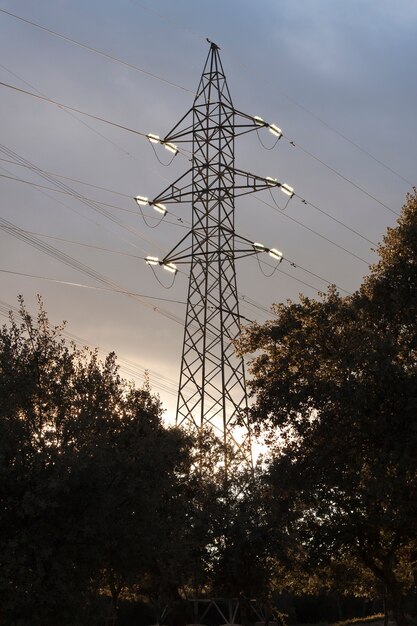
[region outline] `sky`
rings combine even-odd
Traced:
[[[157,225],[152,208],[145,209],[148,227],[132,198],[137,195],[154,197],[190,167],[181,153],[173,161],[160,145],[157,159],[150,143],[138,132],[165,135],[191,106],[209,48],[206,37],[217,43],[235,108],[279,125],[285,135],[276,145],[267,130],[235,140],[236,167],[290,184],[296,192],[284,212],[276,207],[268,191],[236,201],[236,231],[245,237],[282,251],[285,259],[271,277],[264,276],[255,258],[236,262],[242,316],[261,323],[271,317],[270,305],[290,299],[297,302],[300,293],[314,298],[331,283],[336,284],[342,295],[356,290],[378,256],[373,251],[388,227],[394,226],[407,194],[416,183],[417,145],[417,3],[413,0],[262,0],[256,3],[245,0],[121,0],[112,3],[106,0],[0,0],[0,183],[0,312],[16,306],[21,293],[30,311],[36,313],[36,293],[41,295],[52,324],[67,320],[67,331],[89,346],[118,354],[122,375],[141,385],[147,368],[152,389],[162,398],[168,422],[174,418],[183,334],[188,277],[179,274],[169,290],[170,280],[158,273],[161,285],[143,259],[146,255],[164,256],[184,234],[191,207],[178,205]],[[107,124],[5,86],[10,85],[112,122]]]

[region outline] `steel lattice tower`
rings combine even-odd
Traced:
[[[243,359],[236,357],[233,342],[240,334],[240,322],[235,267],[234,200],[234,110],[217,49],[213,44],[198,89],[193,108],[192,255],[177,410],[177,424],[191,420],[200,428],[208,424],[217,428],[220,420],[225,445],[230,442],[234,420],[248,410]],[[242,442],[244,450],[250,451],[250,440]],[[250,438],[248,428],[244,438]]]
[[[188,143],[192,148],[191,169],[150,202],[147,198],[136,197],[138,204],[150,204],[163,213],[167,209],[163,203],[192,202],[192,226],[186,236],[160,261],[154,257],[148,257],[148,263],[161,265],[174,273],[179,263],[191,263],[176,419],[178,425],[191,423],[199,429],[209,426],[220,432],[224,442],[226,472],[227,468],[227,451],[230,447],[239,452],[241,460],[251,464],[250,429],[247,420],[247,398],[243,358],[236,356],[234,344],[240,333],[240,319],[235,264],[236,258],[267,252],[279,263],[282,259],[281,253],[252,242],[235,232],[235,197],[256,191],[279,187],[291,198],[293,190],[275,179],[256,176],[235,168],[234,143],[236,136],[266,126],[279,139],[281,135],[280,129],[258,118],[241,113],[234,108],[220,58],[218,46],[212,42],[192,108],[162,141],[157,135],[147,135],[151,142],[163,145],[175,154],[178,149],[174,143]],[[238,442],[232,433],[237,419],[244,425]],[[192,181],[185,185],[187,176]]]

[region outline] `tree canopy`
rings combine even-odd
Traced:
[[[149,599],[154,607],[174,606],[171,619],[186,623],[182,599],[189,594],[227,593],[249,597],[265,588],[257,502],[245,468],[239,467],[239,457],[230,450],[229,458],[231,474],[225,494],[224,445],[211,431],[194,433],[163,426],[161,403],[146,383],[140,390],[120,377],[114,353],[101,362],[95,351],[79,348],[65,340],[64,325],[51,326],[40,299],[37,318],[30,315],[21,299],[19,316],[11,315],[9,324],[0,328],[0,624],[27,626],[86,625],[114,623],[121,596]]]
[[[121,591],[136,584],[144,588],[153,587],[168,593],[169,585],[181,580],[178,555],[181,533],[174,537],[174,529],[186,525],[187,507],[186,480],[191,462],[189,437],[177,430],[162,427],[160,399],[152,395],[147,385],[138,390],[120,378],[114,354],[101,363],[94,351],[80,350],[65,341],[62,326],[52,327],[41,305],[37,319],[32,319],[21,301],[21,322],[11,317],[11,324],[0,329],[0,624],[94,624],[106,606],[100,600],[106,592],[112,595],[114,609]]]
[[[378,249],[380,260],[371,270],[360,289],[351,296],[341,297],[333,286],[318,300],[302,297],[299,302],[274,305],[275,318],[262,325],[253,324],[244,333],[239,348],[246,353],[257,353],[251,364],[251,388],[255,401],[251,414],[253,424],[279,431],[279,443],[268,477],[271,501],[271,527],[275,527],[280,547],[287,545],[287,554],[298,545],[296,558],[303,559],[314,567],[349,565],[351,572],[362,568],[371,573],[387,598],[399,625],[405,621],[402,603],[403,592],[412,585],[416,567],[417,529],[417,467],[415,461],[417,442],[417,195],[415,190],[407,199],[396,228],[390,229]]]

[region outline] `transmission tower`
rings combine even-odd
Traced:
[[[243,462],[251,463],[250,429],[247,420],[247,397],[243,359],[235,355],[235,342],[240,333],[240,319],[236,276],[235,259],[268,252],[278,266],[282,259],[281,253],[238,235],[235,230],[235,199],[239,196],[276,187],[283,191],[288,201],[293,196],[293,188],[272,178],[258,176],[235,168],[234,142],[236,136],[267,127],[278,142],[282,133],[278,127],[257,117],[244,114],[234,108],[220,58],[218,46],[210,41],[210,49],[192,107],[163,139],[150,133],[147,138],[154,144],[159,143],[175,155],[179,151],[178,144],[185,144],[183,153],[190,155],[191,166],[188,171],[151,201],[141,196],[135,198],[139,205],[149,204],[163,215],[167,212],[166,203],[192,202],[192,227],[175,247],[161,260],[155,257],[147,257],[147,264],[158,265],[175,274],[180,264],[190,264],[189,282],[176,419],[177,424],[192,424],[198,429],[209,426],[221,434],[224,443],[226,475],[228,465],[227,450],[233,449]],[[235,426],[238,420],[241,426],[237,437]]]

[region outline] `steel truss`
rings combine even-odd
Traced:
[[[191,424],[200,430],[208,426],[221,433],[224,444],[224,461],[227,475],[228,457],[232,450],[235,459],[252,464],[250,430],[247,418],[247,397],[244,362],[235,352],[235,342],[240,333],[240,319],[236,277],[235,259],[262,252],[250,241],[235,232],[235,198],[256,191],[285,186],[274,179],[269,179],[236,169],[234,151],[235,137],[259,129],[260,120],[234,109],[217,46],[212,42],[192,108],[160,142],[170,147],[183,143],[192,147],[191,168],[153,200],[150,204],[192,202],[192,225],[190,230],[159,264],[165,265],[191,263],[176,418],[177,425]],[[235,426],[238,421],[242,427],[237,438]]]
[[[223,626],[236,626],[248,621],[256,626],[280,626],[279,622],[275,621],[274,616],[280,618],[280,614],[275,611],[271,611],[271,607],[263,604],[254,600],[249,600],[245,602],[237,598],[210,598],[198,599],[190,598],[183,602],[183,608],[185,617],[188,621],[188,626],[204,626],[208,624],[223,624]],[[157,615],[157,623],[155,626],[169,622],[173,609],[171,605],[166,605]]]

